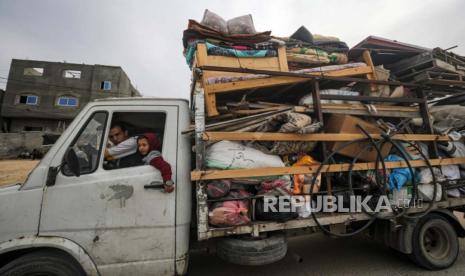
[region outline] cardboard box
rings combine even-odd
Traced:
[[[369,134],[378,134],[382,131],[375,125],[353,116],[340,114],[332,114],[328,121],[325,124],[325,131],[328,133],[349,133],[353,134],[355,133],[364,134],[357,126],[357,124],[363,127]],[[354,144],[347,146],[339,151],[339,154],[354,158],[369,144],[367,143],[354,143]],[[376,161],[377,153],[376,149],[371,145],[365,152],[360,155],[358,160],[363,161],[374,162]],[[328,143],[328,150],[333,151],[337,149],[347,142],[336,142],[332,143]],[[392,144],[385,144],[381,150],[383,158],[387,156],[391,149]]]

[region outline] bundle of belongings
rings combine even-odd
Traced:
[[[251,15],[246,15],[234,18],[227,21],[207,9],[204,14],[202,21],[199,23],[194,20],[189,20],[188,28],[184,32],[183,37],[184,53],[187,64],[191,67],[193,62],[198,43],[206,43],[209,55],[248,57],[262,57],[277,56],[276,46],[282,42],[271,37],[271,32],[256,32]]]
[[[335,37],[324,36],[320,35],[312,35],[306,27],[302,26],[289,37],[272,37],[270,31],[262,32],[257,32],[251,15],[245,15],[234,18],[227,21],[207,9],[204,13],[203,20],[199,23],[194,20],[189,20],[188,28],[184,32],[183,36],[184,54],[188,65],[192,67],[198,43],[204,43],[207,47],[207,51],[208,55],[226,56],[235,57],[277,57],[277,47],[282,46],[286,46],[286,53],[290,68],[295,70],[316,67],[314,66],[345,64],[348,62],[348,48],[346,44]]]
[[[320,35],[312,35],[310,31],[304,26],[302,26],[289,37],[279,38],[284,41],[285,41],[286,45],[287,58],[290,68],[295,70],[312,67],[330,64],[345,64],[348,62],[348,58],[347,54],[349,49],[346,44],[335,37],[324,36]]]
[[[190,67],[196,67],[196,53],[200,44],[204,45],[208,56],[215,56],[215,61],[227,56],[229,64],[233,64],[231,57],[237,58],[237,68],[247,68],[242,61],[249,65],[267,58],[285,56],[287,73],[308,74],[321,77],[318,89],[310,81],[281,83],[277,80],[290,76],[226,71],[205,76],[208,71],[203,71],[202,85],[211,85],[233,83],[239,86],[241,81],[257,80],[254,88],[230,88],[215,99],[219,115],[208,116],[205,131],[248,133],[251,139],[242,141],[216,140],[206,141],[205,170],[231,170],[273,168],[309,168],[294,174],[258,176],[205,181],[205,192],[208,198],[209,222],[212,227],[228,227],[248,224],[254,221],[284,221],[308,218],[315,201],[323,195],[341,196],[348,205],[350,195],[388,195],[393,205],[412,200],[436,201],[451,197],[465,197],[465,163],[450,162],[446,165],[382,168],[381,164],[440,158],[465,158],[465,57],[437,48],[431,49],[372,36],[364,40],[351,49],[340,38],[313,34],[304,25],[287,37],[272,36],[270,31],[257,32],[250,14],[226,20],[207,9],[200,23],[190,20],[183,37],[185,59]],[[268,212],[264,199],[300,196],[305,202],[296,208]],[[391,139],[395,134],[408,135],[433,134],[444,138],[440,140],[414,140]],[[296,139],[292,138],[319,133],[336,137],[358,135],[352,140],[328,139],[324,142],[314,139]],[[317,170],[327,164],[340,165],[341,170],[328,173]],[[428,100],[427,116],[420,112],[417,97]],[[352,78],[339,79],[323,78],[332,71],[345,78],[344,72],[351,72]],[[254,139],[262,134],[279,134],[280,139]],[[350,169],[360,162],[370,164],[370,170]],[[369,138],[386,140],[377,144]],[[275,79],[277,84],[268,84],[267,79]],[[367,79],[384,81],[370,84]],[[259,69],[272,71],[277,69],[263,67]]]

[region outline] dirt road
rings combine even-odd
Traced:
[[[15,183],[23,183],[26,178],[30,172],[39,162],[39,160],[0,160],[0,186],[3,185]]]
[[[319,234],[312,236],[294,238],[289,240],[289,252],[283,260],[267,266],[254,267],[240,266],[227,263],[215,256],[205,253],[190,254],[189,274],[193,276],[200,275],[204,276],[213,275],[249,276],[264,275],[268,276],[293,275],[305,276],[314,275],[355,275],[410,275],[414,276],[437,275],[464,275],[465,267],[465,239],[460,239],[460,252],[457,262],[448,269],[433,272],[425,270],[416,266],[404,255],[375,242],[358,237],[336,239]]]

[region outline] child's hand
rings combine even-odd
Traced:
[[[164,186],[164,190],[166,193],[170,193],[174,191],[174,185],[173,181],[169,180],[165,182]]]

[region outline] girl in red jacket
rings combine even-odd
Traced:
[[[160,141],[155,133],[146,133],[137,138],[138,151],[143,157],[142,161],[146,164],[148,164],[154,167],[160,171],[164,182],[164,188],[165,192],[170,193],[174,190],[174,184],[172,180],[172,174],[171,167],[169,163],[165,161],[161,155],[161,146]]]

